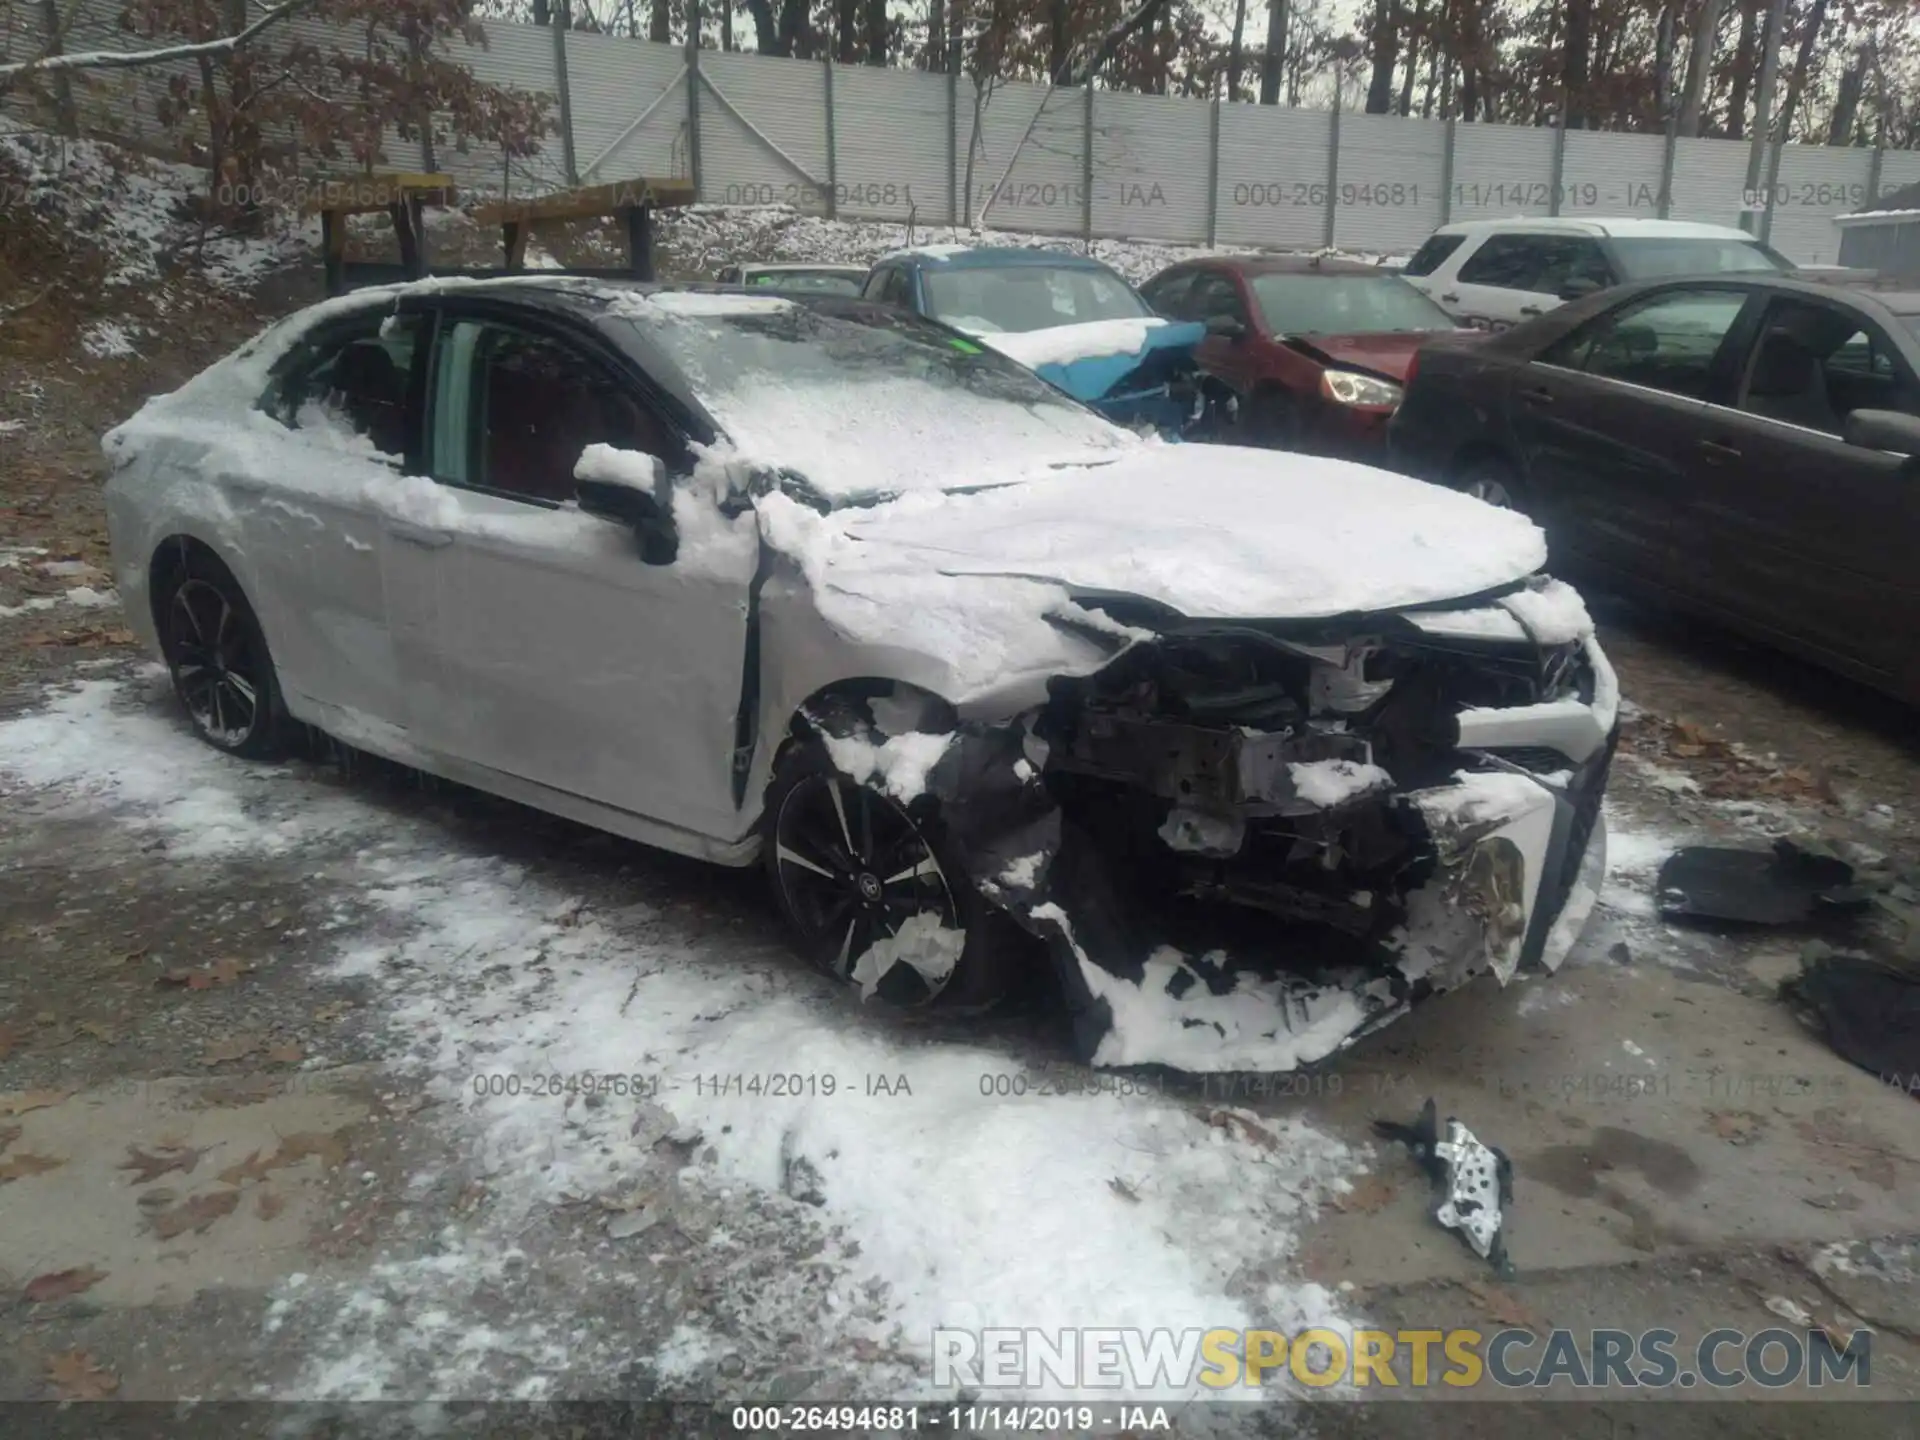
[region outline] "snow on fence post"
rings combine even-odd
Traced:
[[[570,25],[571,0],[560,0],[550,16],[550,24],[564,168],[569,186],[577,186],[579,182],[576,160],[565,37]]]
[[[835,132],[834,83],[833,78],[834,66],[831,55],[823,58],[826,181],[825,214],[829,220],[837,218],[837,162]]]
[[[1091,74],[1086,81],[1084,90],[1082,148],[1082,223],[1083,239],[1090,244],[1092,237],[1094,133],[1094,88]]]
[[[1210,103],[1210,125],[1207,193],[1206,246],[1211,249],[1216,245],[1219,174],[1219,161],[1221,102],[1216,94]]]

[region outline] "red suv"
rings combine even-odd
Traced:
[[[1459,326],[1438,305],[1402,278],[1362,262],[1311,256],[1245,256],[1187,262],[1168,268],[1141,287],[1140,293],[1162,316],[1206,322],[1210,334],[1196,352],[1203,369],[1225,382],[1239,398],[1238,439],[1245,443],[1381,462],[1387,422],[1400,402],[1416,350],[1438,332],[1457,333]]]

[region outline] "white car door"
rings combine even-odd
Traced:
[[[1550,245],[1561,237],[1546,233],[1498,232],[1487,236],[1472,253],[1462,257],[1450,283],[1440,285],[1433,297],[1456,318],[1475,328],[1498,331],[1536,316],[1559,301],[1540,290],[1540,278],[1547,269]]]
[[[418,383],[426,349],[421,318],[378,310],[318,329],[279,367],[267,408],[290,429],[289,444],[274,456],[285,472],[224,477],[244,527],[246,558],[254,573],[253,601],[273,646],[279,679],[294,711],[340,732],[353,731],[355,719],[403,723],[408,665],[391,628],[382,573],[382,517],[376,496],[403,483],[403,473],[418,454]]]
[[[733,795],[735,727],[743,689],[749,589],[756,563],[752,527],[669,563],[649,563],[633,528],[577,509],[573,475],[582,450],[593,442],[656,455],[683,481],[674,509],[682,520],[726,528],[685,486],[690,457],[678,429],[640,392],[638,380],[591,339],[548,322],[473,302],[446,306],[436,342],[427,423],[431,479],[416,479],[389,516],[398,623],[431,634],[435,655],[410,696],[411,727],[444,754],[709,837],[736,839],[740,814]]]

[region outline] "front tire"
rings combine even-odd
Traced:
[[[167,579],[155,606],[163,653],[175,691],[198,737],[218,751],[248,759],[269,759],[284,749],[284,712],[276,672],[259,622],[236,581],[224,567],[204,556],[188,555]]]
[[[776,902],[797,951],[820,971],[899,1008],[982,1011],[1002,999],[1009,987],[1000,932],[946,839],[935,799],[923,795],[907,806],[873,785],[857,783],[836,768],[821,743],[811,738],[792,741],[779,761],[768,791],[763,824],[763,859]]]
[[[1526,514],[1525,490],[1516,470],[1504,460],[1487,457],[1468,462],[1458,474],[1455,485],[1460,491],[1493,506]]]

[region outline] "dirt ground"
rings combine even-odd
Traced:
[[[1060,1021],[1043,997],[975,1026],[878,1019],[786,957],[756,876],[700,866],[377,765],[308,760],[251,769],[197,754],[154,668],[132,650],[113,601],[71,598],[106,583],[97,433],[231,345],[237,328],[313,293],[311,274],[291,277],[129,359],[72,359],[57,330],[9,330],[0,353],[0,448],[0,725],[53,713],[64,694],[104,697],[71,716],[102,738],[98,771],[0,785],[0,1293],[0,1401],[410,1397],[823,1399],[862,1394],[888,1363],[912,1373],[918,1336],[890,1356],[822,1344],[827,1309],[885,1311],[885,1297],[840,1289],[858,1245],[797,1187],[770,1194],[694,1183],[704,1141],[644,1101],[632,1107],[633,1158],[618,1189],[509,1211],[499,1158],[469,1147],[448,1094],[418,1079],[436,1044],[434,992],[413,992],[388,896],[424,858],[569,898],[553,929],[584,913],[636,953],[700,955],[855,1035],[926,1050],[965,1043],[1027,1073],[1071,1071]],[[1297,1121],[1376,1158],[1351,1192],[1314,1204],[1263,1280],[1318,1281],[1352,1312],[1389,1327],[1671,1328],[1682,1336],[1793,1323],[1873,1329],[1871,1386],[1843,1396],[1743,1391],[1751,1405],[1604,1409],[1594,1398],[1419,1407],[1421,1428],[1520,1433],[1877,1434],[1920,1392],[1920,1108],[1838,1058],[1775,997],[1808,937],[1682,929],[1655,917],[1652,869],[1675,843],[1804,833],[1911,856],[1920,819],[1920,764],[1910,711],[1717,634],[1608,607],[1602,633],[1633,706],[1609,808],[1616,858],[1597,922],[1559,975],[1503,990],[1487,982],[1435,1001],[1311,1077],[1164,1082],[1197,1115],[1237,1107],[1278,1134]],[[1424,1180],[1403,1153],[1369,1150],[1374,1118],[1409,1120],[1428,1096],[1510,1154],[1517,1172],[1510,1280],[1500,1280],[1427,1217]],[[1248,1433],[1379,1434],[1412,1408],[1309,1405],[1240,1413]],[[726,1352],[663,1369],[690,1325],[730,1339]],[[1258,1253],[1257,1238],[1222,1223],[1209,1242]],[[0,732],[59,750],[59,727]],[[341,963],[351,946],[386,947],[382,965]]]

